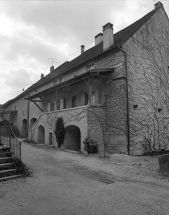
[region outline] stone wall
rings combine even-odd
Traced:
[[[88,134],[92,139],[96,140],[99,146],[98,148],[99,150],[99,154],[101,154],[103,155],[104,146],[103,135],[106,134],[105,131],[105,108],[101,106],[92,106],[88,108],[87,116],[88,130]]]
[[[55,128],[55,124],[58,117],[63,117],[65,128],[70,125],[74,125],[78,127],[80,129],[81,135],[81,151],[83,151],[83,142],[85,138],[87,135],[88,128],[87,127],[87,117],[86,106],[82,107],[80,107],[62,110],[54,111],[52,112],[42,113],[40,117],[32,127],[30,130],[29,135],[29,139],[34,140],[32,141],[38,142],[38,129],[41,124],[44,127],[45,131],[45,144],[49,145],[49,132],[51,132],[53,137],[53,145],[57,147],[57,144],[54,132]]]
[[[156,150],[167,149],[169,146],[167,138],[160,137],[160,139],[155,139],[158,134],[157,130],[161,134],[165,132],[168,137],[167,123],[166,119],[168,116],[168,109],[169,99],[167,90],[169,86],[168,82],[169,78],[168,68],[169,58],[169,23],[168,18],[163,8],[160,8],[151,18],[148,22],[144,25],[128,40],[124,46],[127,55],[129,89],[130,111],[131,142],[131,148],[132,154],[140,154],[144,152],[143,146],[148,143],[146,142],[144,136],[150,140],[158,142],[154,149]],[[157,112],[160,107],[161,112]],[[151,137],[150,135],[149,131],[152,131]],[[138,107],[134,108],[135,104]]]
[[[127,119],[126,94],[126,88],[125,79],[121,79],[119,80],[111,81],[107,83],[106,88],[107,95],[106,100],[106,130],[108,142],[108,146],[109,152],[116,153],[127,153],[127,131],[126,127],[127,123]]]

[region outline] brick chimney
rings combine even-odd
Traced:
[[[41,76],[41,79],[44,78],[44,74],[42,72]]]
[[[155,8],[156,9],[164,6],[163,5],[160,1],[154,4]]]
[[[50,69],[50,74],[53,70],[54,72],[54,66],[51,66]]]
[[[85,52],[84,51],[85,46],[83,45],[81,45],[81,54]]]
[[[95,38],[95,45],[97,45],[103,41],[103,35],[104,34],[100,33],[96,35]]]
[[[113,24],[109,23],[108,23],[107,24],[103,26],[103,50],[105,50],[112,46],[114,43],[113,27]]]

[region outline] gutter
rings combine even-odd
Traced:
[[[127,104],[126,108],[127,114],[127,151],[129,156],[130,154],[130,123],[129,119],[130,121],[129,116],[129,102],[128,87],[128,76],[127,61],[127,54],[123,49],[122,45],[117,47],[122,51],[124,55],[125,65],[125,72],[126,80],[125,78],[126,82],[126,100]]]

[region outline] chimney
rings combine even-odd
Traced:
[[[50,74],[53,70],[54,72],[54,66],[51,66],[50,69]]]
[[[164,6],[163,5],[160,1],[154,4],[155,8],[156,9]]]
[[[113,29],[113,24],[109,23],[107,23],[107,24],[103,26],[103,50],[106,50],[107,49],[114,44],[114,40]]]
[[[85,46],[83,45],[81,45],[81,54],[85,52],[84,51]]]
[[[41,79],[44,78],[44,74],[42,72],[41,76]]]
[[[95,45],[97,45],[103,41],[103,35],[104,34],[100,33],[99,34],[95,36]]]

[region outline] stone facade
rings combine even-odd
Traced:
[[[81,143],[81,150],[83,153],[83,142],[85,138],[87,135],[88,131],[87,114],[87,109],[85,105],[84,107],[80,107],[62,110],[55,111],[51,112],[42,113],[38,120],[35,123],[31,128],[29,132],[29,139],[30,139],[36,142],[40,142],[38,140],[38,128],[41,126],[43,126],[45,134],[45,144],[48,144],[49,146],[49,133],[52,133],[53,139],[53,145],[57,147],[57,144],[55,134],[55,124],[58,117],[63,117],[64,123],[65,128],[66,128],[71,125],[76,126],[80,129]]]
[[[83,152],[83,140],[89,135],[99,143],[99,152],[103,153],[103,143],[106,142],[108,151],[112,153],[127,153],[128,136],[130,138],[131,154],[143,154],[149,137],[147,131],[148,126],[147,115],[151,116],[151,120],[156,120],[156,126],[158,123],[161,132],[164,128],[166,133],[168,128],[164,120],[168,115],[168,104],[169,100],[167,88],[169,79],[168,75],[169,49],[169,21],[163,7],[159,3],[159,8],[147,15],[149,18],[144,17],[142,25],[132,34],[135,28],[128,32],[124,28],[124,41],[119,42],[116,37],[121,36],[123,30],[119,33],[115,34],[115,44],[107,49],[103,50],[104,46],[99,44],[90,50],[87,51],[70,62],[70,68],[61,73],[61,67],[59,67],[34,85],[28,89],[29,97],[29,102],[20,97],[14,100],[11,104],[6,106],[6,109],[10,108],[12,110],[19,104],[21,110],[18,109],[18,126],[21,131],[23,119],[27,119],[29,123],[29,138],[34,141],[56,146],[57,144],[54,133],[56,121],[58,117],[63,117],[64,123],[67,130],[67,139],[70,138],[72,142],[77,140],[80,133],[80,146],[79,150]],[[166,142],[168,135],[160,141],[162,141],[158,150],[167,149],[168,145]],[[41,102],[37,103],[43,112],[38,109],[32,101],[32,98]],[[27,118],[21,115],[25,109],[27,113]],[[77,138],[73,139],[69,132],[74,133]],[[72,66],[78,58],[79,62]],[[91,67],[96,71],[92,73]],[[71,145],[67,143],[67,149]],[[128,127],[130,131],[128,135]],[[87,60],[83,61],[84,57]],[[96,48],[101,47],[101,49]]]
[[[169,75],[168,71],[169,59],[169,22],[166,13],[162,6],[150,20],[146,23],[125,43],[124,48],[127,54],[128,72],[129,88],[130,110],[131,134],[131,154],[137,154],[144,153],[146,144],[145,137],[152,141],[156,141],[156,142],[159,147],[155,146],[157,150],[166,149],[169,147],[168,142],[168,122],[164,122],[167,115],[168,118],[168,93],[167,91],[169,86],[168,83]],[[166,137],[162,137],[152,140],[148,132],[154,132],[157,128],[159,133],[166,133]],[[163,111],[158,112],[159,107]],[[152,136],[156,136],[155,132]]]

